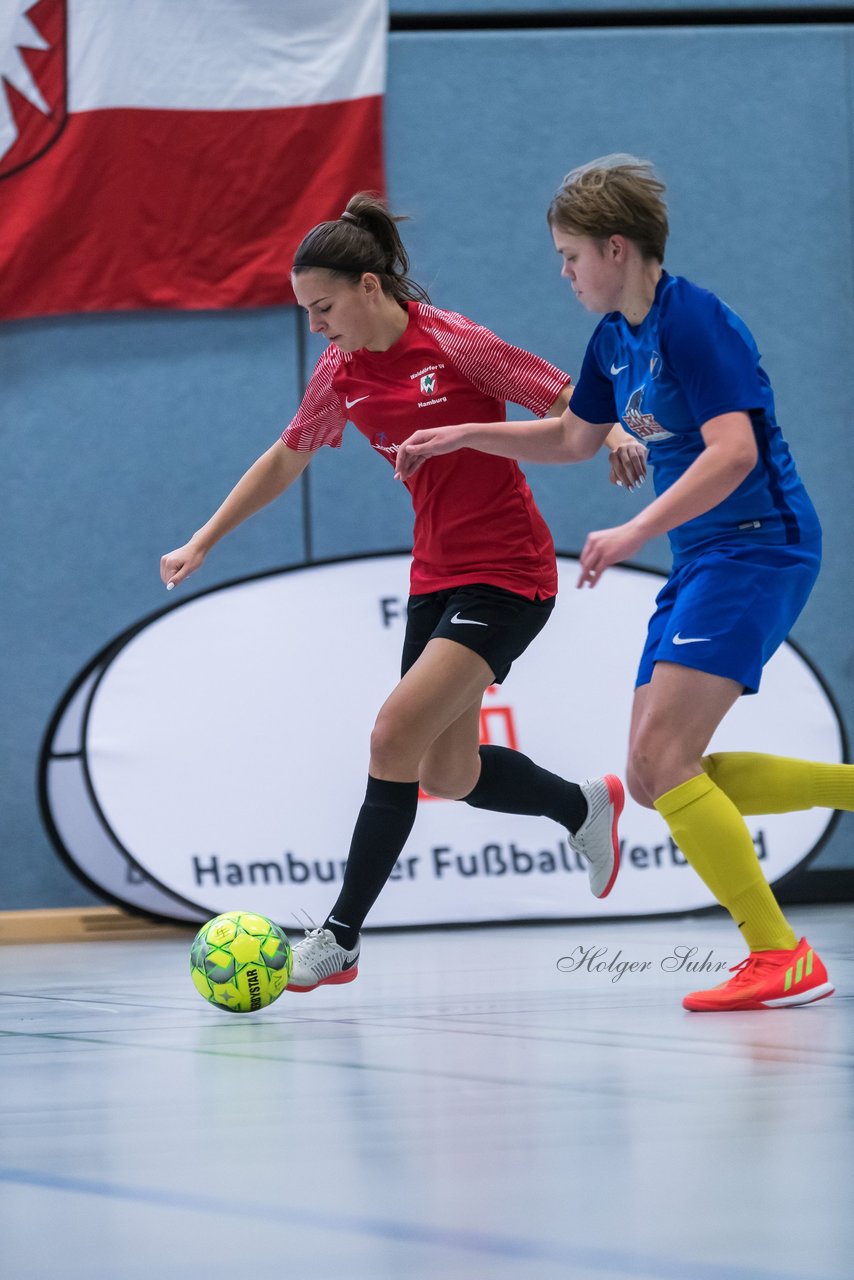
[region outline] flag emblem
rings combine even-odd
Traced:
[[[67,13],[65,0],[12,0],[11,13],[0,27],[0,178],[10,176],[39,158],[57,138],[65,123],[67,111],[66,52]]]
[[[3,205],[0,221],[0,320],[64,313],[164,308],[191,310],[276,305],[293,301],[289,272],[294,250],[310,226],[336,216],[354,190],[383,190],[382,108],[385,80],[387,0],[258,0],[241,4],[209,0],[0,0],[0,173]]]

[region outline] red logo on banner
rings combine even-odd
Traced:
[[[9,176],[35,161],[48,149],[61,133],[67,114],[67,0],[11,0],[12,11],[0,24],[0,178]]]
[[[502,745],[514,750],[519,750],[513,710],[510,706],[490,705],[483,705],[480,712],[480,745]],[[486,694],[495,695],[500,691],[497,685],[490,685]]]
[[[499,745],[518,750],[518,741],[513,710],[510,706],[483,705],[480,712],[480,745]],[[429,795],[419,787],[419,800],[436,800],[441,798]],[[487,695],[496,695],[500,687],[492,684],[487,690]]]

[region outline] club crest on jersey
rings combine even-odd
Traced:
[[[64,127],[67,111],[66,46],[66,0],[44,0],[37,6],[27,0],[6,0],[11,12],[0,28],[0,178],[8,177],[36,161],[56,140]]]
[[[655,380],[658,376],[661,370],[662,364],[662,360],[660,354],[656,351],[652,353],[649,364],[649,369],[650,379]]]
[[[673,434],[661,426],[652,414],[642,412],[642,405],[644,388],[640,387],[633,392],[621,416],[626,426],[640,439],[645,443],[652,441],[670,438]]]
[[[421,377],[420,384],[421,393],[428,396],[433,396],[437,388],[437,379],[435,373],[430,373]]]

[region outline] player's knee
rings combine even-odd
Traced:
[[[641,733],[631,745],[627,770],[627,782],[630,793],[635,800],[646,807],[651,807],[655,798],[669,788],[670,765],[666,743],[658,735],[651,733]]]
[[[422,762],[420,774],[420,785],[427,794],[439,799],[456,800],[464,798],[473,789],[476,779],[476,768],[463,769]]]
[[[707,775],[716,785],[720,785],[720,780],[719,775],[723,760],[720,753],[713,753],[702,757],[701,762],[704,771]]]
[[[435,799],[454,800],[460,798],[452,782],[446,779],[428,774],[419,779],[420,785],[424,792]]]
[[[704,770],[703,761],[686,745],[670,734],[642,734],[631,748],[627,773],[633,780],[630,784],[630,793],[643,805],[641,795],[646,794],[649,804]]]
[[[643,785],[631,765],[629,764],[626,771],[626,785],[630,795],[634,801],[643,807],[650,809],[654,808],[654,802],[652,797]]]
[[[372,768],[378,767],[382,771],[393,770],[403,756],[409,755],[405,722],[393,712],[382,711],[378,717],[371,734],[370,747]]]
[[[400,776],[414,777],[418,775],[420,762],[428,745],[423,734],[419,734],[418,726],[393,706],[381,709],[374,726],[370,741],[370,767],[372,773],[389,778]]]

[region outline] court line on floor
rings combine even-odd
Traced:
[[[62,1032],[41,1032],[0,1030],[0,1038],[23,1039],[93,1045],[107,1050],[128,1049],[138,1052],[158,1052],[184,1055],[189,1054],[269,1063],[286,1064],[293,1068],[307,1067],[334,1070],[351,1070],[368,1073],[381,1073],[403,1077],[415,1077],[432,1081],[529,1089],[566,1090],[566,1080],[562,1077],[556,1080],[534,1080],[529,1077],[519,1078],[508,1078],[458,1072],[430,1070],[419,1067],[403,1067],[381,1063],[360,1063],[236,1049],[156,1044],[117,1040],[112,1033],[105,1032],[106,1040],[96,1036]],[[624,1090],[614,1088],[606,1092],[624,1096]],[[639,1088],[638,1097],[647,1095]]]
[[[586,1268],[588,1272],[618,1273],[630,1280],[683,1280],[687,1274],[694,1280],[838,1280],[812,1271],[808,1275],[735,1264],[719,1264],[619,1250],[571,1246],[517,1236],[459,1228],[430,1226],[415,1221],[351,1214],[336,1209],[334,1216],[311,1208],[259,1202],[237,1204],[231,1198],[87,1178],[0,1166],[0,1183],[41,1190],[66,1192],[204,1214],[260,1220],[305,1230],[354,1235],[390,1242],[435,1247],[468,1253]]]
[[[0,1039],[49,1041],[94,1045],[107,1049],[119,1049],[176,1054],[199,1054],[212,1057],[234,1058],[252,1061],[289,1063],[293,1067],[313,1067],[385,1073],[398,1076],[415,1076],[431,1080],[447,1080],[464,1083],[528,1089],[564,1090],[567,1084],[562,1077],[554,1080],[500,1077],[469,1073],[376,1063],[357,1063],[305,1057],[226,1046],[208,1047],[193,1045],[146,1043],[144,1039],[124,1041],[116,1038],[118,1033],[106,1030],[90,1034],[79,1032],[46,1032],[0,1029]],[[639,1046],[612,1044],[593,1038],[536,1035],[521,1037],[529,1041],[590,1047],[637,1049]],[[850,1056],[841,1055],[841,1061],[832,1062],[798,1058],[793,1064],[790,1058],[769,1055],[766,1061],[812,1068],[817,1067],[850,1070]],[[503,1034],[497,1036],[484,1029],[470,1029],[468,1033],[478,1038],[507,1039]],[[625,1084],[611,1089],[601,1086],[599,1092],[604,1096],[610,1093],[626,1096]],[[446,1034],[462,1034],[463,1029],[446,1028]],[[408,1028],[427,1035],[427,1028]],[[370,1025],[390,1029],[381,1022]],[[637,1096],[645,1096],[640,1088]],[[665,1051],[662,1045],[657,1051]],[[719,1056],[714,1054],[698,1056]]]
[[[523,1028],[511,1023],[507,1026],[464,1023],[458,1018],[442,1020],[437,1016],[410,1014],[406,1022],[380,1016],[337,1018],[300,1018],[282,1025],[356,1026],[393,1034],[435,1034],[572,1046],[652,1053],[680,1053],[692,1058],[738,1060],[761,1053],[764,1063],[848,1071],[854,1064],[854,1053],[841,1049],[822,1049],[803,1044],[788,1045],[760,1040],[741,1042],[707,1038],[692,1040],[669,1033],[623,1031],[610,1028],[577,1030],[570,1033]],[[93,1031],[57,1032],[22,1031],[0,1027],[0,1036],[77,1040],[109,1047],[134,1047],[177,1052],[202,1052],[270,1059],[274,1054],[244,1054],[234,1049],[201,1050],[195,1046],[151,1044],[117,1041],[116,1036],[128,1032],[128,1027]],[[140,1034],[175,1031],[174,1025],[145,1028]],[[288,1061],[308,1061],[289,1057]]]
[[[31,1001],[37,1000],[52,1003],[70,1004],[87,1009],[97,1009],[107,1011],[111,1013],[118,1013],[123,1006],[114,1004],[110,1005],[91,1000],[85,1000],[53,994],[45,995],[29,992],[10,992],[0,991],[0,999]]]

